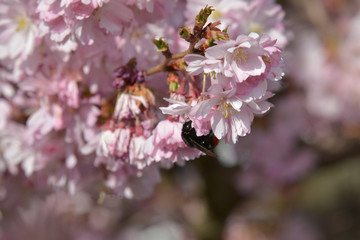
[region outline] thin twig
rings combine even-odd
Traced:
[[[197,39],[199,40],[196,40],[192,43],[190,43],[189,48],[185,51],[175,54],[171,54],[170,56],[165,58],[160,64],[150,69],[144,73],[144,74],[148,76],[159,72],[164,72],[168,70],[167,68],[169,63],[173,60],[179,59],[182,58],[188,54],[193,53],[195,48],[195,44],[201,39]]]

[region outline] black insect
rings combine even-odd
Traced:
[[[216,146],[217,145],[219,140],[217,139],[212,131],[207,135],[199,136],[196,135],[196,131],[195,130],[192,126],[192,121],[188,121],[183,124],[181,136],[183,140],[186,145],[192,148],[196,148],[210,156],[215,157],[216,157],[215,153],[212,151]]]

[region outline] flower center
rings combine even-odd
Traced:
[[[144,34],[140,29],[137,29],[133,30],[130,34],[130,38],[134,41],[139,40],[141,36],[145,35]]]
[[[30,22],[28,18],[24,16],[20,16],[22,17],[17,17],[16,19],[17,25],[16,30],[17,32],[21,30],[26,29],[30,24]]]
[[[252,22],[250,23],[248,28],[249,32],[253,32],[260,33],[265,31],[264,27],[260,24],[258,23]]]
[[[246,49],[246,48],[239,47],[241,48],[237,48],[234,52],[233,59],[234,60],[238,63],[240,64],[243,63],[247,63],[250,55]]]
[[[230,104],[225,101],[227,100],[222,98],[220,104],[218,105],[218,109],[222,115],[226,118],[228,118],[229,114],[231,115],[232,114],[236,111],[234,109]]]

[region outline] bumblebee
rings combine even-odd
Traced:
[[[197,137],[195,129],[192,126],[192,121],[187,121],[183,124],[181,136],[183,140],[186,145],[192,148],[196,148],[210,156],[215,157],[216,157],[216,155],[213,151],[213,150],[217,145],[219,141],[215,136],[211,129],[210,133],[208,135],[198,136]]]

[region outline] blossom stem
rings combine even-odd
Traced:
[[[191,34],[189,41],[190,43],[188,49],[182,52],[175,54],[171,54],[170,51],[165,52],[168,54],[164,54],[165,58],[162,63],[144,72],[144,75],[148,76],[159,72],[163,72],[171,70],[170,68],[169,70],[169,63],[173,60],[179,59],[182,58],[188,54],[193,53],[194,53],[195,49],[195,45],[202,39],[206,28],[197,29],[195,25],[193,30],[193,34]]]
[[[200,39],[193,43],[190,43],[189,48],[185,51],[175,54],[171,54],[166,57],[163,61],[163,62],[156,66],[144,72],[144,75],[148,75],[147,76],[160,72],[164,72],[169,70],[168,68],[168,64],[173,60],[180,59],[178,58],[182,58],[186,55],[194,52],[195,46],[195,45]]]

